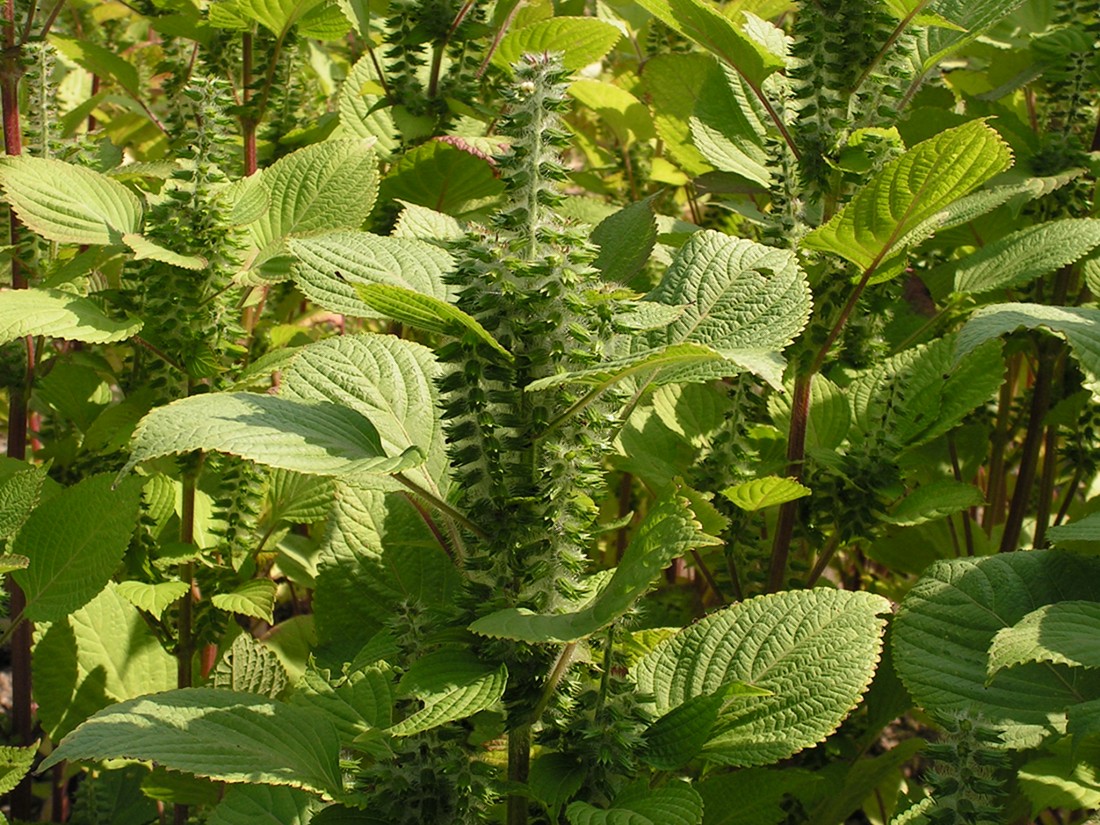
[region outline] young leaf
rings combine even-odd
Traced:
[[[1028,227],[1010,234],[987,245],[960,261],[950,265],[954,272],[955,289],[960,292],[979,293],[1020,286],[1065,266],[1074,263],[1100,245],[1100,219],[1063,219]]]
[[[7,794],[15,788],[23,777],[29,772],[37,754],[37,744],[25,747],[0,746],[0,794]]]
[[[117,593],[137,608],[146,612],[159,619],[167,608],[182,597],[190,589],[187,583],[180,581],[169,581],[157,583],[151,583],[132,580],[118,583],[116,587]]]
[[[122,597],[116,585],[111,583],[93,600],[67,617],[53,623],[37,641],[32,670],[35,695],[44,728],[53,740],[57,741],[94,713],[111,704],[154,692],[174,688],[177,682],[176,659],[163,648],[137,610]]]
[[[395,457],[385,455],[377,430],[373,424],[356,411],[329,402],[307,403],[267,395],[248,393],[213,393],[190,397],[156,409],[143,418],[134,433],[130,459],[119,475],[123,475],[145,460],[199,450],[222,452],[248,459],[262,465],[316,475],[348,475],[366,473],[393,473],[421,463],[424,456],[414,447]]]
[[[863,271],[891,272],[905,245],[924,238],[914,237],[913,229],[1012,164],[1012,154],[1002,138],[982,121],[971,121],[961,126],[946,130],[916,146],[884,167],[829,222],[804,237],[803,246],[833,253],[854,263]]]
[[[269,579],[250,579],[228,593],[217,593],[211,596],[211,603],[219,609],[259,619],[272,624],[276,593],[275,583]]]
[[[442,248],[447,242],[464,237],[465,233],[460,222],[451,216],[426,207],[410,203],[402,203],[402,209],[392,233],[392,237],[420,240],[428,242]]]
[[[35,467],[29,465],[26,469],[18,470],[0,484],[0,539],[8,539],[15,535],[39,502],[49,467],[46,465]],[[21,564],[14,569],[26,566]]]
[[[767,476],[748,481],[721,491],[723,496],[741,509],[752,512],[802,498],[811,494],[811,490],[793,479],[774,476]]]
[[[444,282],[444,275],[454,266],[451,256],[436,246],[419,240],[378,236],[361,232],[337,232],[289,241],[289,249],[299,262],[294,275],[297,284],[310,299],[329,310],[358,317],[378,317],[378,313],[362,302],[355,290],[355,284],[381,283],[405,288],[443,300],[450,298],[451,290]]]
[[[134,253],[134,260],[154,260],[174,266],[194,271],[203,270],[208,264],[207,259],[196,255],[182,255],[159,245],[139,234],[125,234],[121,239]]]
[[[503,69],[508,69],[526,53],[561,52],[564,69],[574,71],[600,60],[613,48],[622,35],[619,29],[610,23],[590,17],[551,17],[509,32],[503,39],[493,57],[493,63]]]
[[[1021,328],[1032,329],[1042,328],[1066,340],[1086,377],[1085,386],[1100,395],[1100,310],[1072,307],[1061,307],[1038,304],[1009,303],[992,305],[981,308],[972,315],[958,335],[955,351],[956,363],[983,343]]]
[[[719,540],[702,533],[687,501],[671,489],[655,503],[638,529],[610,581],[587,606],[576,612],[542,616],[520,608],[504,609],[478,619],[469,628],[474,632],[486,636],[518,640],[530,643],[571,642],[590,636],[623,615],[638,598],[648,590],[659,573],[674,559],[689,552],[693,548],[720,544]]]
[[[138,332],[143,324],[137,319],[116,320],[105,315],[98,305],[89,299],[58,290],[28,289],[0,291],[0,344],[7,343],[29,335],[93,343],[108,343],[125,340]]]
[[[107,176],[86,168],[51,159],[22,155],[5,157],[0,165],[0,184],[8,201],[21,221],[33,231],[51,241],[80,244],[117,244],[123,235],[140,231],[142,216],[142,203],[126,186]]]
[[[639,4],[668,26],[712,52],[733,68],[757,89],[770,74],[785,67],[783,59],[747,35],[741,26],[712,7],[698,0],[639,0]]]
[[[126,701],[99,712],[64,739],[41,766],[42,771],[62,761],[120,758],[152,760],[171,770],[183,771],[230,783],[251,783],[297,787],[331,800],[342,795],[343,785],[338,761],[340,744],[333,726],[321,713],[251,694],[208,688],[187,688]]]
[[[384,315],[419,329],[456,338],[471,336],[486,344],[510,361],[512,356],[479,322],[448,302],[407,289],[386,284],[356,284],[354,288],[364,302]]]
[[[1010,552],[991,557],[944,560],[932,565],[904,599],[893,626],[893,653],[898,674],[917,703],[933,713],[975,712],[1000,731],[1006,745],[1015,749],[1035,746],[1054,729],[1064,730],[1066,708],[1086,697],[1100,694],[1100,679],[1090,671],[1046,664],[1026,664],[999,671],[989,680],[989,650],[999,630],[1012,627],[1038,607],[1066,600],[1100,601],[1100,559],[1054,551]]]
[[[282,40],[293,26],[298,25],[300,36],[330,39],[338,38],[348,31],[351,25],[339,10],[338,5],[330,0],[236,0],[236,12],[258,22]],[[342,30],[334,23],[333,12],[343,21]],[[335,34],[330,30],[335,26]]]
[[[27,519],[11,545],[12,553],[26,556],[30,561],[28,568],[13,572],[12,576],[26,594],[25,617],[35,621],[58,621],[87,603],[101,591],[117,568],[129,543],[137,518],[142,484],[139,479],[129,479],[117,490],[112,489],[110,473],[89,477],[39,505]]]
[[[529,391],[537,391],[568,383],[583,383],[605,388],[629,376],[671,367],[687,366],[709,362],[726,362],[724,356],[708,346],[691,343],[677,343],[640,351],[624,357],[604,361],[593,367],[573,372],[555,374],[532,382],[524,388]]]
[[[229,787],[206,821],[207,825],[309,825],[313,820],[313,816],[322,806],[314,795],[293,788],[259,785],[237,785]]]
[[[210,674],[210,685],[217,688],[250,693],[275,698],[286,688],[289,681],[285,670],[274,653],[262,643],[245,633],[237,637]]]
[[[397,694],[416,698],[425,704],[422,708],[400,722],[388,728],[387,732],[396,736],[406,736],[421,732],[455,720],[466,718],[497,703],[503,695],[507,680],[507,668],[502,664],[496,667],[484,664],[468,651],[460,649],[445,649],[424,656],[413,663],[399,684]]]
[[[771,693],[766,696],[740,698],[723,711],[715,733],[704,748],[703,757],[722,764],[746,766],[772,763],[819,742],[834,731],[857,703],[869,684],[879,657],[884,622],[879,614],[889,611],[888,601],[874,594],[817,588],[758,597],[714,613],[662,643],[634,668],[640,691],[653,695],[657,712],[663,714],[698,696],[711,694],[734,682],[744,682]]]
[[[392,669],[385,665],[374,664],[358,669],[352,669],[346,676],[333,678],[328,670],[320,670],[311,665],[297,684],[291,699],[292,703],[319,710],[336,726],[343,745],[351,749],[359,737],[369,731],[390,726],[395,703],[395,681]]]
[[[697,791],[685,782],[673,781],[666,785],[653,789],[643,782],[629,786],[616,796],[610,808],[601,809],[585,802],[573,802],[566,810],[566,817],[570,825],[643,825],[700,825],[703,820],[703,803]]]
[[[709,162],[720,171],[732,172],[765,188],[770,186],[772,176],[767,166],[769,159],[763,143],[767,134],[766,114],[757,110],[759,106],[745,80],[728,67],[723,66],[718,70],[710,72],[700,91],[699,100],[689,122],[690,131],[695,145]]]
[[[1013,626],[996,632],[989,650],[988,672],[990,679],[1003,669],[1030,662],[1050,662],[1089,668],[1100,668],[1100,653],[1095,642],[1100,636],[1100,603],[1076,600],[1045,605],[1027,614]]]

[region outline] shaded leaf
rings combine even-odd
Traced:
[[[398,695],[414,697],[424,703],[421,709],[387,729],[388,734],[406,736],[421,732],[455,720],[462,719],[495,705],[503,695],[507,680],[507,669],[503,664],[496,666],[484,664],[467,650],[444,649],[416,659],[398,685]]]
[[[929,483],[921,485],[899,502],[883,520],[889,523],[905,526],[914,525],[941,518],[969,508],[984,504],[984,497],[981,491],[975,486],[951,479],[937,479]]]
[[[573,802],[566,810],[566,817],[570,825],[617,825],[621,823],[632,825],[701,825],[703,813],[703,803],[697,791],[686,782],[673,781],[662,787],[651,789],[643,782],[629,786],[617,795],[609,809],[601,809],[585,802]]]
[[[1001,669],[1031,662],[1050,662],[1092,668],[1100,668],[1100,651],[1096,642],[1100,637],[1100,603],[1076,600],[1045,605],[1027,614],[1014,625],[996,632],[989,650],[988,675],[993,678]]]
[[[239,785],[228,788],[223,798],[213,810],[206,821],[208,825],[307,825],[313,821],[313,815],[322,807],[318,799],[311,794],[293,788],[261,785]]]
[[[282,693],[289,681],[285,670],[274,653],[245,632],[237,637],[210,674],[210,683],[213,687],[240,692],[254,693],[262,696],[275,697]]]
[[[460,216],[490,205],[503,191],[504,185],[494,174],[491,165],[483,158],[462,150],[446,142],[432,139],[408,152],[395,163],[382,183],[382,195],[385,200],[401,200],[427,207],[452,216]]]

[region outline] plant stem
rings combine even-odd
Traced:
[[[840,534],[839,531],[833,534],[819,555],[811,571],[806,583],[807,588],[813,587],[826,569],[834,556],[840,544]]]
[[[1045,433],[1043,451],[1043,464],[1039,487],[1039,498],[1037,507],[1035,535],[1033,544],[1037,549],[1045,546],[1045,535],[1053,506],[1054,486],[1057,473],[1058,455],[1058,435],[1056,426],[1047,426]]]
[[[797,376],[792,397],[791,419],[787,451],[787,475],[801,480],[813,373]],[[786,502],[781,506],[778,514],[769,571],[768,592],[777,592],[783,585],[798,506],[797,502]]]
[[[187,591],[180,597],[177,631],[177,687],[182,688],[190,687],[193,682],[192,663],[194,652],[193,621],[193,612],[194,566],[193,562],[185,562],[179,569],[181,580],[188,585]],[[183,479],[183,490],[180,520],[180,542],[186,544],[194,544],[194,536],[196,488],[198,468],[185,472]],[[188,805],[176,804],[174,808],[174,825],[186,825],[188,818]]]
[[[997,417],[992,437],[986,494],[988,504],[984,513],[983,526],[987,536],[991,535],[995,525],[1001,522],[1004,510],[1006,489],[1005,478],[1005,454],[1007,447],[1012,401],[1015,391],[1015,382],[1019,369],[1018,356],[1009,357],[1006,369],[1006,376],[999,393]]]
[[[240,117],[244,157],[243,158],[243,172],[245,177],[252,175],[258,169],[257,152],[257,120],[248,107],[251,97],[251,87],[253,80],[253,36],[251,32],[243,32],[242,37],[242,100],[245,108]]]
[[[969,509],[963,511],[962,515],[965,545],[968,556],[974,556],[975,550],[971,514]],[[956,443],[953,433],[949,433],[947,437],[948,448],[954,477],[956,481],[962,483],[963,481]]]
[[[425,500],[441,512],[453,519],[479,538],[486,540],[490,538],[489,534],[440,498],[402,473],[396,473],[393,478],[411,491]]]
[[[531,726],[528,722],[508,732],[508,764],[507,777],[509,782],[524,784],[528,779],[530,764]],[[528,820],[528,801],[526,796],[515,793],[508,795],[506,825],[526,825]]]
[[[717,581],[697,550],[693,548],[691,551],[692,557],[696,567],[699,570],[707,584],[721,605],[728,605],[728,601],[723,595],[718,586]]]

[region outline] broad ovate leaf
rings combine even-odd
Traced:
[[[117,758],[152,760],[164,767],[230,783],[247,783],[296,787],[332,800],[342,794],[343,786],[339,763],[340,744],[334,726],[319,712],[252,694],[209,688],[190,688],[163,692],[114,705],[96,714],[63,740],[42,765],[43,770],[63,761]]]
[[[863,271],[893,272],[898,257],[907,244],[922,240],[914,231],[930,218],[1011,165],[1012,155],[1006,144],[995,131],[982,121],[973,121],[940,133],[917,145],[898,158],[888,163],[827,223],[807,235],[802,242],[805,247],[833,253],[853,263]]]
[[[794,479],[774,476],[767,476],[748,481],[728,488],[722,491],[722,495],[741,509],[751,512],[802,498],[811,494],[811,490]]]
[[[276,592],[276,585],[271,579],[250,579],[229,592],[213,594],[210,602],[219,609],[272,623]]]
[[[590,17],[551,17],[509,32],[503,39],[493,57],[493,62],[502,68],[508,68],[526,53],[561,52],[563,65],[566,70],[574,71],[599,60],[611,50],[621,37],[620,29],[608,22]]]
[[[1077,261],[1100,245],[1100,220],[1083,218],[1056,220],[1021,229],[982,247],[973,254],[952,265],[956,291],[974,293],[1017,287]]]
[[[386,201],[401,200],[456,217],[479,210],[494,203],[504,189],[504,184],[494,173],[493,168],[487,158],[441,140],[431,140],[405,153],[392,167],[382,183],[382,195]]]
[[[566,810],[566,817],[570,825],[700,825],[703,820],[703,802],[697,791],[686,782],[674,781],[662,787],[650,788],[644,782],[631,785],[617,795],[610,808],[600,808],[585,802],[573,802]]]
[[[699,696],[710,695],[738,681],[766,691],[769,695],[737,697],[723,711],[702,753],[704,758],[723,764],[743,766],[770,764],[817,743],[833,732],[858,703],[871,681],[881,649],[884,620],[879,615],[890,610],[888,601],[870,593],[817,589],[760,596],[716,612],[665,641],[634,668],[640,691],[654,697],[656,711],[661,715]]]
[[[116,584],[116,590],[119,595],[135,607],[159,619],[167,608],[190,590],[189,585],[182,581],[168,581],[156,583],[129,580]]]
[[[673,489],[664,494],[652,507],[637,531],[609,582],[586,606],[576,612],[541,615],[522,608],[509,608],[484,616],[471,624],[470,629],[478,634],[536,643],[577,641],[591,635],[623,615],[637,599],[647,591],[661,571],[675,558],[686,554],[694,548],[719,544],[718,540],[703,533],[687,501]]]
[[[896,671],[917,703],[935,714],[975,713],[1000,732],[1006,745],[1013,748],[1033,747],[1053,731],[1066,732],[1066,708],[1086,698],[1100,697],[1100,673],[1046,662],[1023,664],[1000,670],[990,679],[990,649],[1000,631],[1013,627],[1039,607],[1065,601],[1100,601],[1100,559],[1056,551],[1002,553],[992,557],[943,560],[933,564],[905,597],[893,626],[893,648]]]
[[[1100,636],[1100,603],[1076,600],[1045,605],[1029,613],[1013,626],[997,632],[990,647],[988,670],[990,678],[1002,669],[1030,662],[1050,662],[1079,667],[1100,668],[1100,647],[1096,644]]]
[[[396,135],[397,131],[388,108],[377,106],[385,96],[376,68],[374,54],[366,53],[359,59],[348,74],[338,94],[337,102],[341,127],[354,137],[375,139],[374,150],[383,159],[388,159],[399,145]]]
[[[307,825],[313,820],[313,816],[321,807],[320,801],[313,795],[295,788],[263,785],[235,785],[227,789],[222,799],[206,821],[207,825]]]
[[[4,158],[0,166],[0,186],[20,221],[33,231],[51,241],[80,244],[111,244],[120,242],[122,235],[140,232],[143,211],[140,199],[122,183],[98,172],[53,159],[23,155]]]
[[[313,475],[353,475],[365,473],[393,473],[421,463],[424,456],[414,447],[397,456],[386,456],[375,425],[354,410],[329,402],[305,402],[256,393],[214,393],[190,397],[153,410],[141,420],[133,436],[130,459],[123,474],[145,460],[199,450],[228,453],[267,466]]]
[[[502,664],[496,666],[483,663],[467,650],[445,648],[422,657],[412,664],[398,685],[398,695],[417,699],[424,704],[419,710],[386,730],[394,736],[407,736],[424,731],[451,721],[465,718],[495,705],[503,695],[507,680],[507,668]]]
[[[286,671],[273,651],[247,633],[241,633],[210,674],[210,683],[213,687],[271,697],[276,697],[285,689],[289,681]]]
[[[87,604],[52,624],[36,641],[32,670],[35,697],[43,727],[53,740],[57,741],[94,713],[114,703],[175,687],[177,683],[177,661],[162,646],[138,611],[122,596],[119,585],[111,583]]]
[[[955,352],[957,362],[985,342],[1022,328],[1046,330],[1066,340],[1072,352],[1086,377],[1085,385],[1096,395],[1100,395],[1100,310],[1087,308],[1050,306],[1041,304],[1009,303],[984,306],[972,315],[958,335]]]
[[[378,190],[377,158],[371,148],[373,140],[344,139],[310,145],[291,153],[247,180],[239,196],[243,199],[251,186],[260,186],[266,192],[269,209],[247,227],[258,254],[251,265],[255,266],[283,251],[286,239],[292,236],[302,236],[343,229],[358,229],[373,209]]]
[[[139,479],[129,479],[115,490],[109,473],[89,477],[42,503],[30,514],[11,545],[12,552],[29,558],[28,567],[11,573],[26,595],[25,617],[35,621],[59,621],[88,602],[104,588],[122,560],[137,521],[142,485]]]
[[[135,319],[115,319],[108,317],[96,303],[88,298],[53,289],[30,288],[17,290],[11,289],[0,291],[0,344],[10,342],[29,335],[93,343],[110,343],[128,339],[141,329],[142,322]]]
[[[712,52],[724,62],[732,67],[757,89],[770,74],[784,67],[783,58],[745,33],[743,20],[736,22],[701,0],[638,0],[640,5],[668,26]]]
[[[742,372],[747,364],[752,371],[769,372],[766,364],[804,328],[810,314],[810,292],[805,277],[792,252],[707,230],[692,235],[677,254],[659,285],[646,297],[651,301],[686,308],[663,332],[653,334],[654,344],[692,343],[705,345],[721,353],[730,363],[714,368],[718,375]]]
[[[1069,523],[1056,526],[1049,529],[1047,534],[1053,543],[1060,545],[1065,545],[1076,548],[1080,543],[1100,544],[1100,512],[1081,517]]]
[[[36,757],[38,748],[37,744],[25,747],[9,746],[0,746],[0,793],[6,794],[13,790],[30,770]]]
[[[453,260],[449,254],[435,245],[417,239],[379,236],[368,233],[344,231],[290,240],[289,249],[299,262],[293,274],[297,284],[306,296],[324,308],[347,315],[370,318],[382,316],[362,301],[355,289],[357,284],[386,284],[408,289],[443,300],[447,300],[452,292],[442,277],[452,268]]]
[[[884,520],[889,523],[904,526],[910,526],[941,518],[984,503],[984,497],[977,487],[953,479],[941,478],[918,487],[898,503]]]

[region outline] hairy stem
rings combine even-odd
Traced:
[[[974,556],[975,552],[972,521],[970,510],[963,510],[962,519],[966,551],[968,556]],[[947,440],[953,474],[956,481],[962,483],[963,479],[954,433],[948,433]]]
[[[524,724],[508,732],[508,764],[507,777],[509,782],[523,784],[527,782],[530,766],[531,724]],[[523,794],[509,794],[507,801],[506,825],[526,825],[528,820],[528,798]]]
[[[1012,401],[1015,391],[1015,380],[1019,370],[1018,358],[1014,356],[1007,361],[1006,376],[999,393],[997,415],[991,440],[990,456],[986,494],[988,504],[984,512],[983,527],[987,536],[991,535],[993,529],[1003,518],[1006,491],[1005,476],[1006,453],[1008,442]]]

